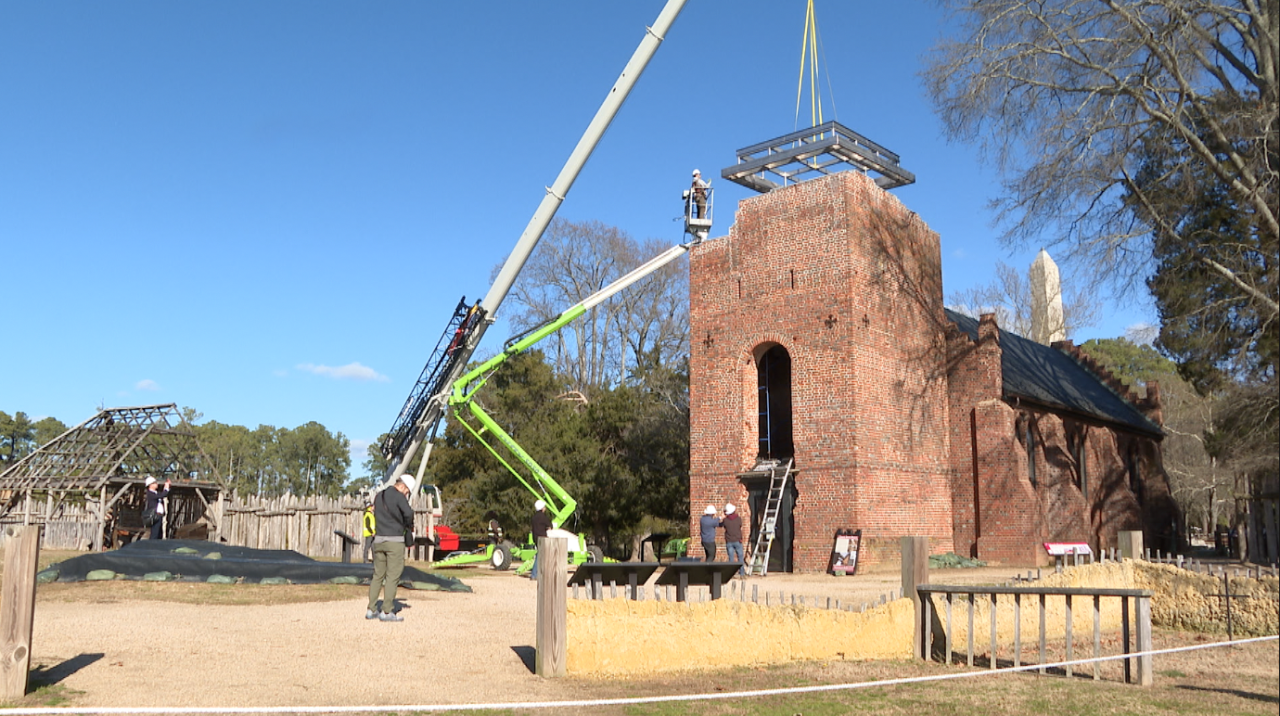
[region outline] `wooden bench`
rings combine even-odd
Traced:
[[[341,530],[334,530],[334,534],[338,536],[341,540],[341,563],[351,563],[352,559],[352,552],[355,547],[361,544],[358,540]]]
[[[625,584],[628,591],[628,597],[633,600],[637,599],[638,587],[646,583],[650,577],[661,565],[657,563],[633,562],[588,562],[578,566],[570,578],[568,584],[586,586],[593,600],[603,600],[603,585],[606,581],[615,584]]]

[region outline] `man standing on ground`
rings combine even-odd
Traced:
[[[531,521],[531,529],[535,550],[534,562],[530,572],[530,577],[536,581],[538,572],[538,554],[537,549],[539,539],[547,536],[548,531],[552,528],[552,522],[546,511],[546,502],[540,499],[535,502],[533,515]]]
[[[716,530],[720,525],[720,521],[717,517],[715,506],[707,505],[699,522],[701,543],[705,554],[705,561],[710,562],[715,561],[716,545],[715,540]]]
[[[374,505],[375,523],[375,535],[373,541],[373,557],[374,569],[370,587],[366,619],[378,619],[385,622],[400,622],[404,619],[395,612],[395,598],[398,584],[404,569],[406,543],[405,535],[413,529],[414,514],[408,500],[416,486],[416,479],[408,474],[400,476],[393,488],[385,489],[377,494]],[[377,610],[378,598],[380,591],[383,596],[381,614]]]
[[[742,563],[744,559],[744,552],[742,538],[742,520],[736,512],[736,508],[733,504],[729,503],[724,506],[724,518],[719,522],[725,531],[726,548],[728,561]],[[745,570],[741,567],[738,574],[745,574]]]
[[[153,476],[146,476],[144,483],[146,491],[145,495],[144,526],[150,529],[149,538],[155,540],[162,539],[165,516],[165,500],[170,493],[171,483],[167,478],[164,484],[163,490],[159,490],[159,484]]]

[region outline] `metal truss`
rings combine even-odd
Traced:
[[[890,151],[836,122],[832,121],[742,149],[737,152],[738,164],[720,171],[723,178],[762,193],[790,184],[840,172],[852,170],[874,175],[875,184],[887,190],[915,183],[915,175],[900,167],[900,158]]]

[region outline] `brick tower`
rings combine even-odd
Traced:
[[[771,555],[771,570],[819,571],[826,568],[836,529],[862,529],[864,564],[897,553],[898,536],[930,536],[932,552],[951,550],[953,535],[946,350],[947,321],[943,308],[939,238],[919,217],[863,173],[844,172],[774,189],[740,202],[730,235],[697,245],[690,256],[691,389],[691,504],[696,517],[702,505],[735,503],[754,532],[767,486],[753,469],[761,458],[794,459],[794,474]]]

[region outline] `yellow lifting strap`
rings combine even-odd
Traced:
[[[805,77],[806,62],[808,63],[811,106],[811,126],[817,126],[823,123],[821,102],[819,97],[820,87],[818,80],[818,51],[816,18],[814,8],[814,0],[808,0],[806,14],[806,19],[802,44],[795,114],[795,121],[797,126],[801,99],[803,92]]]

